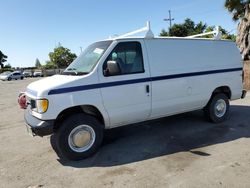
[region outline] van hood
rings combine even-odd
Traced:
[[[44,78],[37,81],[33,82],[27,86],[26,91],[26,95],[28,95],[30,97],[43,97],[47,95],[48,95],[49,91],[53,89],[65,88],[66,87],[78,86],[79,84],[80,83],[76,81],[81,79],[81,85],[87,84],[89,81],[89,79],[86,79],[86,83],[83,78],[88,78],[88,75],[81,76],[63,75],[55,75],[53,76]]]

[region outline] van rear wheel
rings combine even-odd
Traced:
[[[220,94],[216,94],[213,96],[212,97],[207,105],[204,109],[205,116],[212,122],[214,123],[218,123],[222,122],[227,118],[229,110],[229,100],[227,96],[223,93],[218,93]]]
[[[94,154],[98,149],[102,143],[103,135],[103,125],[95,118],[89,115],[79,113],[71,116],[64,121],[62,125],[59,129],[55,134],[56,138],[56,146],[59,153],[58,156],[72,160],[79,160],[87,158]]]

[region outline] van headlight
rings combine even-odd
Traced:
[[[38,113],[45,113],[47,110],[49,105],[49,101],[46,99],[39,99],[37,100],[36,101],[36,109]]]

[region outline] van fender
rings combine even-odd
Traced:
[[[230,101],[232,94],[231,90],[229,86],[221,86],[216,88],[215,88],[211,94],[210,98],[209,99],[206,104],[206,106],[213,97],[215,95],[219,93],[223,93],[226,94],[226,95]]]
[[[84,113],[93,116],[102,124],[104,129],[108,127],[109,125],[109,120],[108,116],[104,110],[99,110],[101,109],[93,105],[86,104],[86,105],[73,106],[66,109],[65,109],[59,113],[56,119],[54,127],[54,130],[57,130],[61,125],[64,120],[71,115],[79,113]]]

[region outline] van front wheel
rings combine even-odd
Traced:
[[[87,158],[94,154],[98,149],[102,143],[103,135],[103,127],[99,121],[95,118],[89,115],[83,114],[77,114],[71,116],[64,121],[62,125],[56,133],[56,145],[60,156],[64,157],[71,160],[79,160]]]
[[[207,117],[210,121],[214,123],[218,123],[222,122],[227,118],[229,110],[229,100],[227,96],[223,93],[219,93],[219,94],[214,95],[210,100],[206,107],[204,108],[204,112]]]

